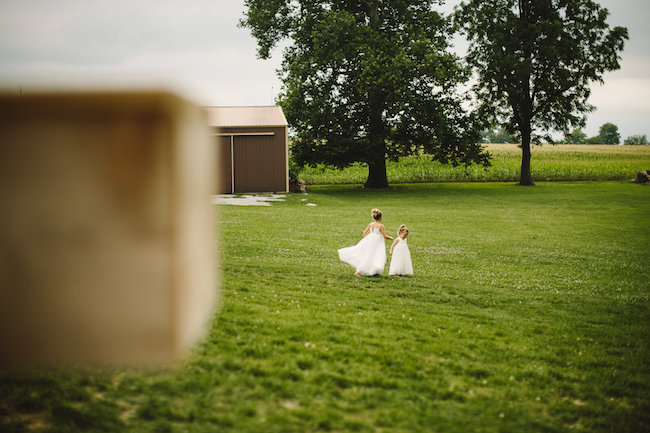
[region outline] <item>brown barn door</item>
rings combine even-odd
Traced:
[[[229,136],[216,136],[217,154],[217,165],[218,169],[216,190],[216,194],[233,193],[233,182],[232,172],[233,168],[232,153],[233,137],[228,135]]]
[[[236,193],[249,192],[273,192],[286,190],[286,180],[284,147],[276,145],[273,135],[243,135],[234,137],[233,155],[234,159],[234,188]]]

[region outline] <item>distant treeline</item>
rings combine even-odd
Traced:
[[[613,145],[620,144],[621,139],[618,128],[615,124],[609,122],[602,125],[599,130],[599,135],[589,138],[585,132],[578,128],[565,135],[557,144],[592,144],[590,145],[605,144]],[[521,141],[514,135],[502,128],[496,128],[484,131],[481,138],[483,143],[518,143]],[[645,145],[649,144],[645,134],[632,135],[624,139],[623,144],[628,145]]]

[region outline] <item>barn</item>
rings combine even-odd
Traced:
[[[209,125],[213,131],[219,157],[217,183],[214,193],[277,192],[287,192],[289,188],[288,157],[288,124],[280,106],[221,106],[219,107],[206,107]]]

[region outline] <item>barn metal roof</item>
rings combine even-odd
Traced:
[[[205,107],[207,112],[209,126],[218,127],[248,127],[271,126],[289,126],[280,106],[221,106],[219,107]]]

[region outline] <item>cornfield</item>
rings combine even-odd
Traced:
[[[576,181],[621,180],[633,179],[636,171],[650,170],[650,146],[636,145],[615,146],[611,145],[544,145],[533,147],[532,152],[531,168],[533,179],[537,181]],[[486,167],[475,165],[455,167],[431,160],[427,155],[404,157],[397,162],[387,161],[387,174],[389,183],[452,182],[506,182],[519,180],[521,159],[521,149],[515,144],[489,144],[485,147],[492,156],[492,166]],[[344,169],[338,169],[323,165],[302,168],[296,174],[308,184],[353,184],[365,182],[367,175],[367,166],[362,163],[356,163]]]

